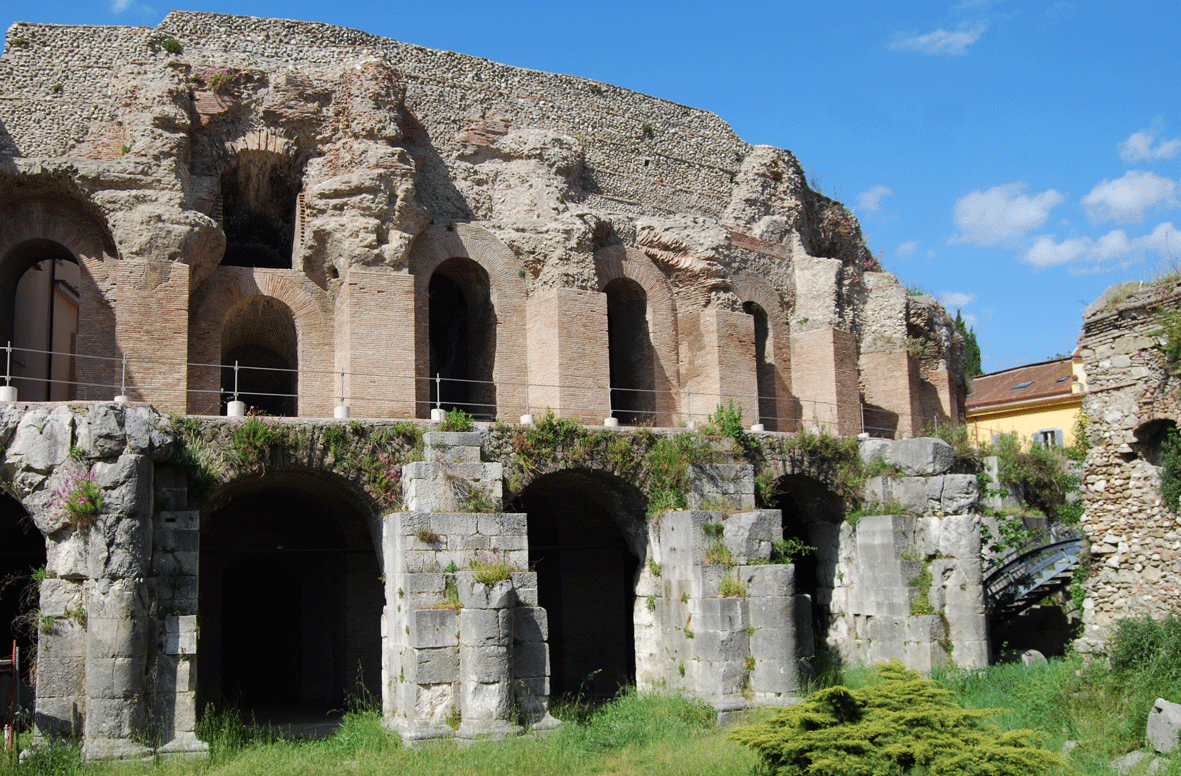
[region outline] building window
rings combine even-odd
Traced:
[[[1045,429],[1035,432],[1032,436],[1033,443],[1042,446],[1063,446],[1063,432],[1059,429]]]

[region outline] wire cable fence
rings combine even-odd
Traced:
[[[797,432],[802,430],[890,439],[921,435],[944,435],[959,425],[943,414],[920,416],[893,411],[860,401],[843,403],[785,395],[723,393],[684,389],[663,390],[596,385],[540,383],[527,380],[483,380],[450,376],[319,369],[296,369],[233,363],[205,363],[124,355],[115,357],[16,347],[7,342],[1,401],[54,401],[78,399],[78,392],[87,393],[83,400],[105,400],[104,391],[113,395],[115,402],[150,401],[155,397],[184,395],[188,407],[198,403],[210,411],[193,414],[263,414],[300,417],[327,416],[328,407],[336,419],[351,417],[350,407],[361,406],[371,417],[439,418],[449,410],[460,409],[479,421],[507,419],[533,422],[534,411],[553,411],[559,416],[611,426],[652,426],[697,428],[733,404],[753,431]],[[69,358],[69,374],[29,375],[14,367],[14,354]],[[323,412],[298,412],[311,397],[299,387],[313,381],[322,389],[314,402]],[[967,426],[978,442],[1009,431],[972,422]],[[354,386],[368,382],[373,386],[403,386],[393,394],[372,395]],[[207,370],[204,381],[180,378],[197,370]],[[87,375],[107,375],[108,381],[83,379]],[[78,362],[96,367],[76,369]],[[208,375],[216,369],[216,382]]]

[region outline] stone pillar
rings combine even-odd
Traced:
[[[337,403],[342,390],[353,417],[416,417],[414,299],[415,281],[412,275],[350,268],[337,300],[335,310],[336,368],[345,373],[342,384],[340,375],[334,375],[332,400]]]
[[[892,352],[863,353],[860,360],[861,378],[864,394],[864,430],[873,437],[896,438],[918,434],[924,424],[924,417],[917,362],[904,350]]]
[[[856,341],[851,333],[836,329],[818,328],[794,334],[792,338],[793,387],[801,406],[803,427],[824,429],[833,434],[854,435],[861,432],[859,381]]]
[[[692,420],[702,422],[720,406],[728,407],[731,399],[736,407],[742,407],[742,416],[747,426],[758,421],[758,390],[753,318],[745,313],[728,311],[712,307],[701,311],[697,319],[696,349],[690,354],[691,365],[687,373],[686,388],[691,397]],[[658,419],[658,425],[669,425]]]
[[[597,424],[609,416],[608,397],[610,373],[606,297],[603,293],[566,288],[558,288],[533,294],[528,300],[527,317],[529,371],[529,408],[536,417],[551,409],[559,416]]]
[[[473,580],[471,572],[458,574],[457,585],[463,608],[459,613],[460,710],[463,719],[456,735],[461,738],[508,735],[520,731],[519,726],[509,721],[512,717],[513,688],[512,683],[514,604],[513,584],[509,579],[489,585]]]
[[[180,262],[124,258],[114,263],[117,281],[116,336],[120,355],[128,356],[126,395],[134,401],[146,401],[164,412],[185,412],[189,330],[189,266]],[[120,391],[117,385],[100,398],[108,401]],[[117,384],[121,378],[121,365],[114,365],[112,374]]]

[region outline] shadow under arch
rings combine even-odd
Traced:
[[[528,366],[525,347],[502,347],[507,343],[519,344],[527,342],[526,321],[526,283],[521,273],[523,266],[512,250],[489,231],[471,224],[449,223],[428,227],[416,237],[409,251],[409,268],[415,279],[415,397],[418,417],[427,417],[431,408],[431,385],[432,345],[435,339],[431,331],[431,284],[438,268],[454,259],[470,260],[486,273],[490,311],[487,319],[489,328],[495,330],[492,349],[481,357],[489,360],[488,378],[494,384],[488,386],[496,398],[481,410],[484,415],[513,417],[525,411],[525,385]]]
[[[831,605],[833,590],[837,583],[836,574],[839,551],[840,527],[845,518],[844,505],[839,495],[822,480],[803,474],[785,474],[777,479],[773,490],[772,507],[781,510],[781,526],[783,539],[798,539],[816,549],[795,560],[795,593],[809,596],[811,601],[813,633],[818,650],[824,645],[831,622]]]
[[[527,514],[530,563],[537,573],[539,605],[547,610],[551,673],[551,697],[577,695],[585,699],[610,699],[624,686],[635,683],[636,665],[634,610],[640,558],[646,557],[646,499],[640,490],[609,473],[585,469],[566,469],[540,476],[521,491],[514,500],[515,508]]]
[[[430,382],[430,399],[432,407],[438,402],[444,410],[460,409],[479,419],[493,420],[496,415],[496,386],[494,381],[497,343],[497,326],[489,276],[486,270],[473,260],[462,257],[454,257],[441,262],[433,272],[428,283],[430,360],[428,376],[441,378]]]
[[[257,295],[238,300],[227,313],[222,328],[221,352],[223,404],[234,399],[235,389],[239,400],[275,416],[298,416],[298,337],[294,313],[284,302],[269,296]]]
[[[198,602],[200,629],[198,649],[199,688],[198,709],[209,703],[234,702],[263,721],[282,722],[304,717],[322,718],[343,708],[348,697],[365,693],[380,697],[381,655],[380,622],[384,604],[378,511],[372,501],[334,473],[303,467],[279,467],[223,485],[213,507],[201,520]]]
[[[36,627],[28,618],[40,607],[39,588],[34,578],[34,570],[45,568],[47,559],[46,540],[23,505],[7,492],[0,492],[0,660],[10,658],[14,641],[21,654],[22,671],[20,696],[26,707],[33,696],[33,687],[29,679],[33,674],[31,670],[36,653]],[[8,715],[11,699],[6,696],[6,688],[0,687],[0,714]]]

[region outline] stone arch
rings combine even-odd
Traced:
[[[415,346],[417,414],[422,418],[429,414],[431,394],[429,381],[430,357],[430,282],[442,263],[455,258],[471,260],[485,272],[488,278],[489,324],[495,328],[495,343],[490,372],[495,394],[494,414],[511,417],[525,412],[525,388],[523,376],[527,374],[526,330],[526,288],[524,278],[520,276],[521,263],[514,253],[488,230],[468,224],[456,223],[429,227],[415,239],[409,252],[409,268],[415,279]]]
[[[843,584],[837,575],[840,545],[840,528],[845,518],[844,503],[828,478],[791,463],[776,461],[773,469],[778,475],[772,488],[771,507],[780,510],[782,538],[790,540],[796,538],[816,549],[795,561],[796,593],[810,596],[813,631],[818,643],[824,642],[832,621],[831,603],[834,589]]]
[[[299,392],[298,409],[303,416],[322,416],[332,414],[334,378],[333,371],[334,351],[332,308],[326,294],[311,282],[288,271],[230,267],[217,269],[193,297],[190,303],[189,355],[190,367],[188,410],[189,414],[220,414],[219,399],[223,335],[228,316],[236,304],[253,297],[271,297],[284,305],[291,311],[296,332],[296,358],[300,372],[298,379]]]
[[[115,281],[107,260],[116,258],[117,252],[109,228],[81,202],[39,199],[8,203],[0,207],[0,346],[13,339],[17,286],[28,270],[40,261],[62,259],[78,266],[76,352],[98,357],[75,359],[73,378],[77,387],[74,398],[87,399],[110,398],[112,386],[118,386],[118,374],[115,311],[102,289]]]
[[[552,472],[535,479],[517,495],[517,507],[527,515],[530,560],[538,579],[538,605],[546,609],[549,626],[551,696],[577,694],[588,697],[611,698],[622,686],[635,683],[638,630],[636,593],[642,563],[647,553],[646,497],[635,486],[605,471],[573,467]]]
[[[665,276],[642,251],[617,246],[597,250],[594,257],[598,290],[605,294],[609,283],[622,278],[635,282],[643,289],[647,303],[648,328],[652,346],[655,423],[660,426],[671,426],[677,409],[677,397],[673,391],[679,389],[677,328],[676,306]]]
[[[762,279],[748,272],[736,274],[730,281],[731,290],[743,305],[743,310],[755,318],[756,354],[759,418],[768,431],[796,431],[800,415],[799,403],[791,393],[791,363],[790,324],[779,294]],[[760,309],[765,316],[765,331],[758,313]]]
[[[198,603],[201,625],[197,655],[202,682],[200,703],[234,699],[258,715],[302,713],[322,718],[360,690],[381,695],[381,619],[384,603],[377,505],[349,481],[319,466],[282,464],[238,477],[220,486],[215,506],[201,516]]]
[[[298,336],[294,315],[289,306],[272,296],[257,295],[238,300],[227,313],[223,322],[220,362],[222,366],[222,403],[236,399],[276,416],[294,416],[298,414]]]
[[[299,215],[299,198],[302,185],[302,166],[294,143],[271,130],[254,130],[226,145],[227,161],[219,177],[217,208],[226,237],[226,248],[221,264],[227,266],[284,269],[291,269]]]
[[[1139,425],[1133,432],[1134,442],[1130,442],[1131,453],[1123,454],[1124,459],[1129,462],[1138,459],[1142,460],[1154,466],[1159,465],[1160,458],[1165,444],[1171,432],[1176,432],[1178,427],[1177,421],[1171,418],[1154,418]]]

